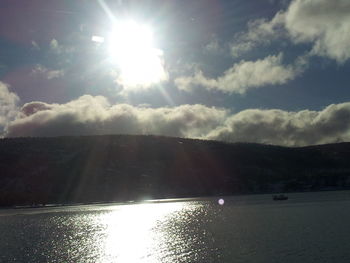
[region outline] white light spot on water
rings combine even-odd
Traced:
[[[151,204],[139,204],[120,206],[116,206],[116,209],[110,213],[108,213],[99,220],[97,224],[105,225],[105,240],[101,242],[100,247],[105,249],[104,250],[101,262],[148,262],[150,263],[159,262],[155,259],[162,256],[162,251],[156,251],[163,239],[162,235],[166,235],[166,233],[161,233],[154,230],[158,223],[163,220],[172,213],[179,211],[184,207],[184,203],[175,203]]]
[[[219,205],[224,205],[224,201],[225,203],[224,199],[219,199],[218,202]]]

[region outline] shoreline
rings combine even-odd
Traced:
[[[277,193],[254,193],[250,194],[223,195],[208,196],[188,197],[157,199],[136,200],[124,201],[93,202],[83,203],[56,204],[52,204],[24,205],[18,205],[14,206],[0,207],[0,211],[11,210],[11,211],[33,209],[37,210],[46,209],[50,209],[70,207],[74,207],[95,206],[99,207],[108,206],[114,206],[133,205],[146,204],[169,203],[179,202],[200,201],[211,201],[214,199],[225,199],[229,200],[237,198],[242,198],[241,202],[242,201],[251,199],[248,197],[265,196],[271,196]],[[310,193],[344,193],[348,192],[350,198],[350,189],[341,189],[337,190],[327,190],[311,191],[289,192],[282,192],[286,195],[294,195]]]

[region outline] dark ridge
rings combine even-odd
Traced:
[[[62,204],[119,201],[167,198],[227,195],[239,194],[348,189],[350,185],[350,143],[342,143],[292,148],[252,143],[225,143],[221,142],[157,136],[115,135],[99,136],[24,138],[6,138],[0,140],[0,206],[51,204]]]

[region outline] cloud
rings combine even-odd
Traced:
[[[42,65],[38,64],[39,65],[36,65],[32,71],[33,74],[40,74],[44,76],[48,79],[50,80],[55,78],[59,78],[64,76],[64,70],[60,69],[61,70],[51,70]]]
[[[36,41],[32,40],[31,42],[32,46],[32,49],[35,50],[39,51],[40,50],[40,46],[38,45]]]
[[[58,43],[59,42],[55,39],[53,39],[51,40],[49,45],[50,49],[51,52],[56,54],[60,54],[64,51],[64,47]]]
[[[340,63],[344,62],[350,58],[350,50],[349,46],[350,40],[350,1],[346,0],[335,0],[331,1],[327,0],[310,0],[306,1],[296,0],[290,4],[285,16],[285,25],[293,41],[297,43],[306,43],[308,42],[313,44],[312,53],[316,55],[323,56],[333,59]]]
[[[64,75],[64,71],[62,70],[51,70],[47,71],[47,78],[50,79],[62,77]]]
[[[110,134],[153,134],[184,137],[202,137],[223,122],[226,117],[227,111],[222,109],[208,107],[201,105],[182,105],[177,107],[167,108],[168,107],[158,108],[138,107],[125,104],[110,105],[106,98],[101,96],[93,97],[89,95],[84,95],[76,100],[63,104],[49,104],[41,102],[33,102],[25,104],[22,108],[18,118],[9,124],[6,129],[8,137],[29,136],[48,136],[71,135]]]
[[[2,82],[0,82],[0,135],[1,135],[4,128],[10,120],[14,119],[17,113],[17,105],[19,101],[19,97],[14,93],[9,91],[9,86]]]
[[[209,42],[204,46],[204,50],[205,52],[214,53],[214,54],[219,53],[223,51],[223,47],[221,46],[219,41],[217,37],[215,36],[216,35],[212,36]]]
[[[77,37],[77,36],[69,36],[77,42],[73,44],[63,44],[59,43],[56,39],[52,39],[49,44],[49,52],[55,55],[66,55],[71,54],[76,51],[78,51],[77,46],[77,44],[79,40]],[[75,39],[73,38],[75,37]]]
[[[223,73],[223,75],[216,78],[208,78],[198,69],[193,76],[175,78],[175,84],[180,90],[190,91],[197,86],[202,86],[209,90],[218,90],[227,93],[238,93],[242,94],[248,91],[249,89],[262,87],[268,85],[272,85],[283,84],[290,80],[294,79],[303,70],[297,62],[295,66],[290,65],[286,66],[282,64],[282,53],[274,56],[268,56],[263,59],[252,61],[242,61],[234,65]]]
[[[62,47],[61,47],[56,39],[52,39],[50,42],[49,47],[50,45],[50,50],[53,52],[57,53],[61,53],[61,51]]]
[[[264,110],[260,109],[251,109],[232,114],[229,110],[201,105],[183,105],[175,107],[168,107],[154,108],[119,104],[111,105],[105,97],[85,95],[77,99],[64,104],[50,104],[42,102],[32,102],[24,104],[16,118],[7,124],[6,131],[6,137],[31,136],[93,135],[110,134],[148,134],[217,140],[228,142],[252,142],[291,146],[298,146],[345,141],[350,141],[350,102],[339,104],[333,104],[320,111],[303,110],[296,112],[290,112],[277,109]],[[14,103],[18,100],[14,96]]]
[[[52,109],[52,106],[49,104],[42,102],[38,101],[34,101],[34,102],[27,103],[22,106],[21,111],[22,117],[27,117],[36,113],[37,112],[41,111],[48,110]]]
[[[252,109],[242,111],[228,118],[224,124],[208,134],[207,138],[212,139],[233,142],[241,141],[293,146],[298,146],[346,141],[350,141],[350,102],[347,103],[330,105],[321,111],[313,111],[305,110],[297,112],[290,112],[279,110],[266,110]]]
[[[343,63],[350,58],[350,51],[349,47],[350,39],[350,1],[346,0],[293,0],[290,4],[286,11],[279,11],[270,21],[263,19],[256,20],[249,23],[247,32],[239,34],[235,37],[236,41],[232,46],[232,54],[236,56],[242,53],[250,50],[258,45],[271,43],[271,41],[285,37],[290,39],[294,44],[303,43],[309,43],[312,45],[311,54],[330,58],[335,60],[339,63]]]
[[[265,19],[259,19],[248,22],[248,28],[247,32],[239,33],[235,36],[235,42],[231,46],[231,53],[234,57],[238,57],[243,53],[247,52],[259,45],[268,45],[273,41],[285,35],[284,24],[285,14],[282,12],[278,12],[273,19],[269,21]]]

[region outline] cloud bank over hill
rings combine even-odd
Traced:
[[[291,112],[280,110],[265,110],[253,109],[245,110],[228,117],[224,124],[207,135],[207,139],[212,139],[233,142],[238,141],[253,142],[292,146],[298,146],[327,143],[346,141],[350,141],[350,102],[347,103],[330,105],[321,111],[312,111],[306,110],[295,112]]]
[[[296,112],[291,112],[275,109],[268,110],[256,109],[249,109],[233,114],[229,110],[201,105],[183,105],[175,107],[167,107],[155,108],[135,106],[127,104],[110,104],[105,97],[85,95],[77,99],[64,104],[50,104],[42,102],[32,102],[24,104],[17,114],[15,119],[7,122],[4,133],[6,137],[79,135],[114,134],[148,134],[218,140],[228,142],[251,142],[295,146],[346,141],[350,140],[350,102],[331,105],[320,111],[305,110]],[[11,94],[12,100],[16,101],[16,97]]]
[[[111,105],[105,97],[99,96],[94,97],[89,95],[84,95],[76,100],[63,104],[49,104],[41,102],[33,102],[25,104],[22,108],[17,119],[9,123],[6,130],[6,136],[10,137],[27,136],[46,136],[69,135],[112,134],[153,134],[184,137],[204,137],[213,129],[223,123],[227,115],[227,111],[223,109],[211,108],[201,105],[183,105],[171,108],[155,108],[139,107],[126,104],[121,104]]]

